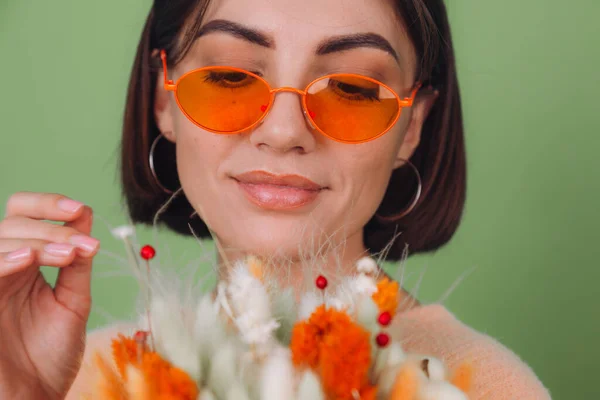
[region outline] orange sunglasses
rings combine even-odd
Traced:
[[[338,142],[357,144],[376,139],[391,129],[399,118],[403,107],[408,107],[412,105],[420,84],[415,85],[410,97],[401,98],[390,88],[377,80],[357,74],[332,74],[321,77],[311,82],[304,90],[288,87],[272,89],[264,79],[253,73],[242,69],[225,66],[212,66],[196,69],[186,73],[175,82],[168,79],[166,51],[161,50],[160,55],[163,63],[164,89],[174,92],[177,103],[182,112],[196,125],[210,132],[222,134],[236,134],[253,128],[263,120],[272,107],[276,93],[288,91],[299,94],[302,99],[303,112],[310,125],[322,134]]]

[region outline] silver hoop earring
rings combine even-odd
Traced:
[[[174,191],[168,189],[164,186],[161,183],[157,176],[154,163],[154,152],[158,142],[164,136],[161,132],[154,140],[151,146],[149,154],[149,166],[152,174],[155,180],[155,182],[164,192],[168,194],[172,194],[173,192]]]
[[[376,213],[375,217],[382,222],[395,222],[401,218],[409,214],[415,207],[420,199],[422,191],[422,183],[421,176],[418,170],[414,164],[408,160],[402,159],[413,171],[415,174],[417,179],[418,185],[416,192],[409,206],[405,210],[398,214],[390,216],[381,216]]]

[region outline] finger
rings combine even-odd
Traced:
[[[66,268],[71,265],[77,254],[76,247],[63,244],[49,243],[41,250],[35,250],[30,247],[22,248],[12,252],[6,252],[0,253],[0,278],[20,272],[30,268],[39,268],[40,265]]]
[[[91,281],[92,259],[98,249],[99,242],[93,254],[88,253],[78,254],[70,265],[60,270],[55,287],[55,293],[57,300],[81,317],[85,320],[88,318],[91,306]],[[93,219],[93,214],[91,208],[85,207],[80,216],[80,217],[71,222],[65,224],[65,227],[74,229],[85,235],[89,235],[91,231]]]
[[[53,243],[37,239],[0,239],[0,253],[9,253],[17,249],[30,248],[34,250],[34,257],[31,261],[31,265],[39,266],[64,267],[71,264],[77,254],[77,248],[71,244],[61,243]]]
[[[33,249],[25,247],[11,252],[4,252],[0,253],[0,279],[7,276],[11,275],[26,269],[29,265],[30,266],[34,257]]]
[[[5,218],[16,216],[21,216],[40,220],[71,221],[79,217],[84,207],[83,203],[73,200],[63,195],[52,193],[48,193],[26,192],[24,191],[13,194],[6,203]]]
[[[82,212],[79,217],[71,221],[64,224],[65,227],[73,229],[81,233],[86,235],[90,235],[91,233],[93,222],[93,212],[91,208],[85,205]]]
[[[15,239],[21,239],[25,240],[32,239],[37,239],[57,243],[67,243],[76,246],[80,249],[79,253],[85,256],[92,256],[97,250],[98,244],[97,240],[88,236],[85,232],[89,232],[89,227],[83,226],[84,233],[76,229],[77,225],[68,224],[64,225],[51,223],[20,216],[14,216],[4,220],[0,224],[0,240]],[[76,221],[82,219],[81,214]]]

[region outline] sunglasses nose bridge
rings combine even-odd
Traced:
[[[307,92],[293,87],[281,87],[276,89],[271,89],[270,92],[272,96],[272,101],[274,101],[275,94],[282,92],[289,92],[294,93],[300,95],[302,99],[306,96]],[[301,103],[302,112],[306,120],[310,127],[314,130],[315,126],[309,117],[304,105],[304,100],[302,100]],[[264,122],[264,118],[261,122]]]
[[[296,88],[290,87],[280,87],[282,88],[273,89],[272,88],[271,93],[274,94],[281,92],[290,92],[295,93],[301,96],[303,96],[307,93],[304,91]]]

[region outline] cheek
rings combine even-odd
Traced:
[[[370,192],[374,192],[378,193],[384,191],[390,176],[393,163],[393,158],[386,154],[385,153],[385,149],[378,149],[380,148],[371,150],[361,158],[356,158],[357,161],[354,164],[352,172],[355,180],[359,180],[362,186]]]
[[[186,196],[193,206],[196,203],[202,190],[200,188],[206,187],[210,179],[210,175],[207,169],[210,166],[211,160],[207,158],[210,156],[210,152],[205,150],[204,146],[201,146],[198,139],[192,136],[179,134],[177,140],[177,160],[178,172],[181,184]]]
[[[230,141],[226,135],[218,135],[204,130],[193,123],[181,112],[177,109],[174,118],[174,125],[178,151],[178,163],[181,169],[194,169],[196,173],[200,173],[199,167],[204,167],[203,170],[214,168],[218,165],[219,159],[224,157],[228,150]]]
[[[346,179],[352,182],[351,186],[353,192],[351,196],[365,206],[374,210],[378,207],[385,193],[402,140],[402,133],[395,129],[375,141],[362,144],[348,150],[340,164],[349,166],[345,170]]]
[[[204,194],[214,189],[216,173],[218,167],[222,162],[228,150],[227,138],[204,131],[190,122],[182,121],[176,121],[176,133],[177,165],[180,181],[187,197],[193,204],[200,200]]]

